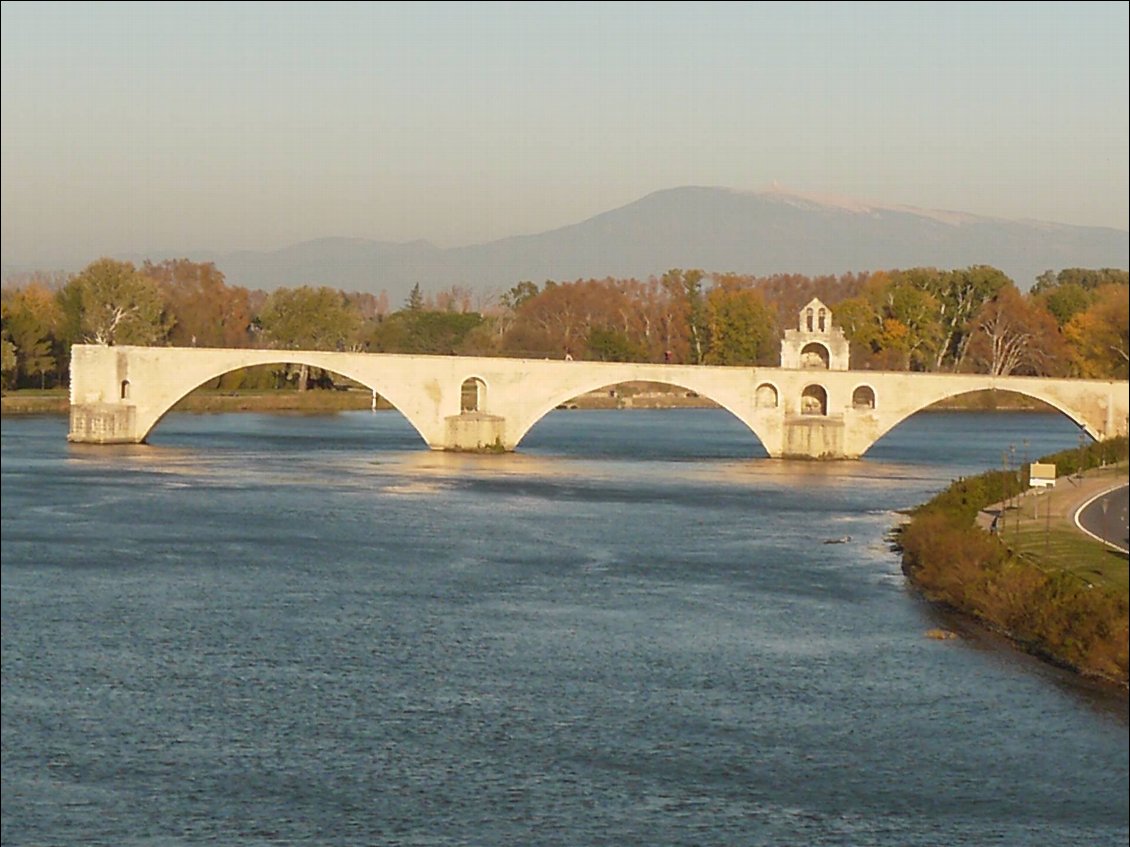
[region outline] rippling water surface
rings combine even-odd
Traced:
[[[144,447],[68,446],[63,418],[9,418],[2,420],[3,844],[804,845],[1125,845],[1129,834],[1127,706],[978,637],[938,643],[922,635],[939,621],[909,593],[885,537],[900,509],[923,501],[954,478],[1078,445],[1078,430],[1058,415],[929,413],[908,420],[857,463],[769,461],[752,435],[723,411],[553,412],[511,456],[432,454],[398,414],[169,416]]]

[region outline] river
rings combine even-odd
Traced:
[[[1079,445],[1078,429],[1060,415],[1031,413],[935,413],[911,417],[857,462],[816,463],[769,460],[753,436],[723,410],[557,411],[535,426],[514,455],[434,454],[397,413],[169,415],[142,446],[69,445],[62,416],[2,419],[2,840],[4,845],[753,845],[1126,845],[1130,832],[1127,704],[972,632],[949,642],[924,637],[943,621],[909,591],[886,538],[901,509],[923,502],[955,478]]]

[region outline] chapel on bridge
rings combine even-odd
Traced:
[[[797,329],[786,329],[781,344],[781,367],[792,369],[813,369],[843,371],[849,370],[849,344],[842,329],[833,325],[831,310],[815,297],[799,311]]]

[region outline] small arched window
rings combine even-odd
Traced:
[[[852,398],[852,405],[855,410],[870,410],[875,408],[875,397],[873,389],[865,385],[861,385],[854,390]]]
[[[124,400],[129,399],[130,391],[130,382],[127,380],[122,380],[120,386],[120,399]]]
[[[818,325],[820,333],[826,332],[826,313],[825,309],[821,308],[818,314]]]
[[[462,382],[460,412],[472,412],[481,411],[485,405],[485,384],[478,378],[471,377]]]
[[[760,408],[775,408],[778,404],[778,393],[776,388],[772,385],[768,383],[763,383],[756,389],[755,396],[755,407]]]
[[[808,308],[806,312],[806,317],[807,331],[812,332],[814,329],[814,312],[812,308]]]

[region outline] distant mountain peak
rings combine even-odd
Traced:
[[[415,283],[433,292],[458,285],[488,293],[500,293],[526,279],[537,283],[608,277],[645,280],[674,268],[697,268],[706,272],[764,276],[776,274],[827,275],[914,267],[959,268],[982,264],[997,267],[1025,289],[1044,271],[1075,267],[1127,269],[1130,232],[1108,228],[1011,220],[792,190],[776,182],[757,192],[694,184],[655,191],[628,204],[554,230],[444,249],[423,241],[391,243],[360,238],[317,238],[277,250],[187,254],[193,261],[214,261],[231,284],[258,290],[318,283],[348,291],[387,292],[393,301],[404,298]]]
[[[810,193],[791,190],[774,180],[767,189],[755,193],[781,199],[786,202],[795,201],[862,214],[873,214],[884,211],[888,211],[915,215],[948,224],[957,225],[983,220],[995,220],[991,218],[949,210],[938,210],[831,194]]]

